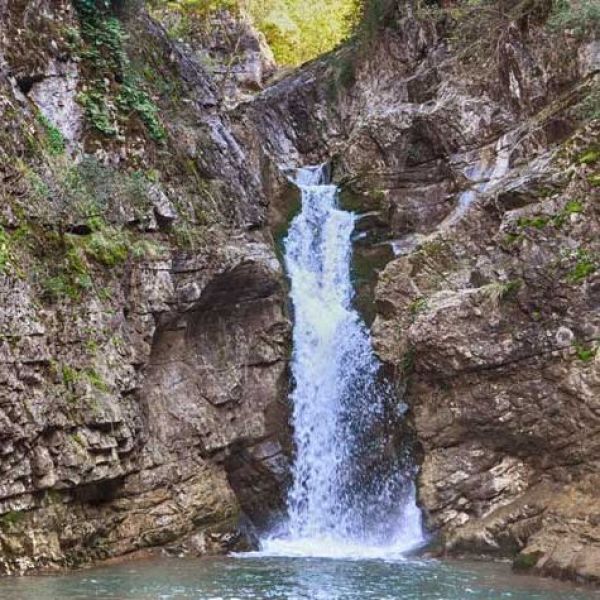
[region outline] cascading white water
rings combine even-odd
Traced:
[[[353,292],[350,269],[355,215],[337,208],[337,187],[324,184],[324,169],[320,167],[298,169],[296,183],[302,192],[302,211],[292,222],[285,244],[285,256],[294,310],[293,358],[292,367],[295,386],[292,396],[296,454],[293,470],[293,482],[288,499],[288,519],[281,530],[262,540],[262,552],[270,555],[371,557],[398,555],[423,542],[420,512],[416,505],[413,481],[414,469],[397,431],[405,410],[381,375],[381,366],[373,352],[368,330],[352,306]]]

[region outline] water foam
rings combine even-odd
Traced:
[[[415,500],[414,469],[409,450],[397,432],[405,409],[381,374],[381,365],[373,353],[369,331],[352,305],[353,289],[351,277],[352,235],[355,223],[354,215],[337,207],[338,188],[326,184],[323,168],[299,169],[295,180],[302,193],[302,210],[292,223],[285,244],[286,267],[291,283],[294,319],[292,372],[295,386],[292,394],[294,435],[296,454],[293,469],[293,483],[288,496],[288,519],[279,530],[261,539],[261,555],[280,556],[344,558],[399,558],[423,542],[421,516]]]

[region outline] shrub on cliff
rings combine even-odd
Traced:
[[[352,32],[358,9],[357,0],[247,0],[247,9],[260,30],[264,32],[278,62],[287,65],[297,65],[329,51],[347,38]]]
[[[572,31],[575,35],[580,36],[600,33],[600,1],[596,0],[555,0],[553,12],[548,23],[550,28],[555,31],[566,30]]]

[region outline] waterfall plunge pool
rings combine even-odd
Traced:
[[[583,600],[600,599],[600,591],[578,588],[571,585],[529,576],[512,574],[508,564],[407,560],[403,561],[288,558],[227,557],[210,559],[172,558],[137,560],[116,565],[97,567],[63,575],[56,575],[0,579],[0,599],[5,600],[402,600]]]

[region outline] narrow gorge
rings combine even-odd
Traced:
[[[279,68],[266,39],[249,16],[219,2],[195,16],[167,3],[132,0],[0,0],[0,573],[21,576],[129,558],[234,555],[250,570],[254,560],[271,560],[288,577],[286,557],[323,559],[418,559],[406,567],[412,581],[452,580],[445,558],[509,561],[514,573],[541,575],[589,585],[589,592],[560,587],[523,598],[592,598],[600,578],[600,122],[600,8],[596,0],[411,1],[373,0],[362,2],[350,36],[337,47],[295,68]],[[360,573],[376,591],[341,598],[420,598],[398,581],[394,597],[378,588],[392,566],[358,562],[347,574]],[[307,583],[306,596],[273,590],[245,598],[333,598]],[[481,581],[480,598],[497,598]]]

